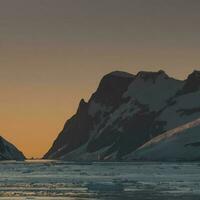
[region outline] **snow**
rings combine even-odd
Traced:
[[[165,77],[161,75],[159,76],[158,76],[155,84],[152,79],[144,80],[139,77],[135,79],[129,87],[127,92],[124,95],[124,97],[130,97],[134,98],[144,105],[148,105],[150,110],[157,111],[159,110],[166,105],[166,101],[175,94],[177,90],[178,90],[182,87],[183,83],[179,81],[172,79],[165,79]]]
[[[109,116],[106,120],[106,122],[104,126],[98,133],[95,137],[98,137],[104,130],[110,126],[112,126],[113,129],[118,130],[122,130],[122,127],[119,127],[119,126],[117,123],[114,127],[113,125],[116,120],[121,119],[119,120],[128,119],[130,117],[139,110],[137,106],[136,106],[134,101],[129,101],[128,103],[124,103],[119,106],[116,110],[109,114]]]
[[[168,122],[167,123],[165,127],[166,130],[172,129],[183,124],[191,121],[198,118],[199,117],[199,113],[198,112],[188,115],[181,115],[179,111],[183,109],[189,109],[200,108],[200,91],[196,91],[198,92],[187,94],[188,95],[183,95],[176,98],[174,100],[176,103],[173,105],[166,108],[159,117],[159,120],[164,121]]]
[[[88,114],[93,117],[95,117],[96,114],[99,113],[101,114],[107,111],[107,112],[111,110],[111,107],[105,106],[106,105],[101,105],[101,104],[94,101],[91,101],[89,107]]]
[[[87,152],[87,146],[89,142],[89,140],[87,143],[74,150],[66,155],[65,155],[62,157],[61,158],[62,160],[66,160],[70,161],[68,160],[77,161],[97,161],[99,160],[101,155],[108,150],[111,146],[109,146],[102,148],[98,151],[96,151],[91,153]],[[112,156],[114,157],[115,155],[113,154]]]
[[[186,130],[200,125],[200,118],[198,119],[193,121],[185,124],[172,130],[168,131],[167,132],[160,135],[154,138],[145,144],[141,147],[140,148],[146,147],[146,146],[154,144],[160,142],[161,140],[176,136],[177,138],[178,134],[182,134],[183,131],[187,131]]]
[[[200,145],[190,145],[200,142],[200,118],[199,118],[195,120],[182,126],[178,127],[154,138],[146,143],[130,155],[128,157],[131,159],[154,160],[165,160],[169,161],[174,160],[186,160],[184,161],[191,160],[189,161],[195,160],[199,160],[200,156]]]

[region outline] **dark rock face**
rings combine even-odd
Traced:
[[[20,161],[25,160],[25,157],[22,152],[21,152],[12,144],[7,141],[2,137],[0,135],[0,160],[16,160]]]
[[[164,132],[188,122],[200,116],[199,108],[200,106],[200,91],[196,85],[199,84],[199,72],[194,72],[184,81],[179,81],[169,77],[164,71],[152,72],[139,72],[136,76],[128,73],[116,71],[104,76],[99,85],[96,92],[92,95],[87,104],[84,100],[81,100],[77,113],[71,119],[67,121],[62,131],[44,158],[71,160],[121,160],[128,154],[134,151],[148,141]]]
[[[148,80],[152,80],[155,84],[157,78],[160,76],[162,76],[166,79],[169,79],[169,76],[162,70],[161,70],[157,72],[147,72],[143,71],[137,72],[139,73],[135,76],[138,78],[140,78],[146,81]]]
[[[77,113],[70,120],[69,119],[65,125],[63,130],[58,137],[58,138],[54,143],[52,147],[49,151],[44,157],[47,158],[51,155],[53,154],[52,158],[56,158],[62,156],[62,155],[74,150],[86,142],[89,138],[89,132],[92,127],[92,119],[88,114],[88,104],[83,100],[81,100]]]
[[[103,77],[96,92],[93,94],[89,102],[94,101],[98,103],[98,102],[108,106],[116,106],[121,104],[122,96],[124,92],[125,91],[126,91],[130,83],[134,80],[134,76],[123,72],[122,76],[120,76],[119,72],[113,72],[115,73],[111,73]]]
[[[182,95],[194,92],[199,90],[200,88],[200,71],[194,71],[193,73],[189,75],[187,79],[183,88],[176,94],[181,95]]]
[[[195,113],[200,113],[200,107],[196,108],[186,109],[181,109],[176,112],[179,112],[182,116],[187,115],[191,115]]]

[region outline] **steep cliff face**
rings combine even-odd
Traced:
[[[196,71],[196,70],[191,74],[189,75],[185,83],[183,88],[179,91],[178,92],[177,94],[180,95],[182,95],[195,92],[199,90],[200,90],[200,71]]]
[[[89,141],[91,140],[92,132],[96,127],[97,124],[113,110],[125,101],[122,97],[123,93],[127,89],[129,84],[134,80],[134,76],[130,74],[123,72],[119,72],[117,71],[104,76],[98,87],[97,91],[93,94],[88,103],[83,100],[82,99],[80,103],[77,112],[71,119],[67,121],[63,129],[54,143],[51,149],[47,153],[43,158],[62,158],[69,153],[77,149],[83,145],[87,143],[89,147]]]
[[[25,159],[25,157],[22,152],[21,152],[12,144],[7,141],[2,137],[0,135],[0,160],[16,160],[20,161]]]
[[[196,119],[200,116],[200,101],[199,72],[195,71],[184,81],[176,80],[170,77],[162,70],[157,72],[140,72],[136,75],[132,75],[124,72],[113,72],[103,77],[97,90],[91,97],[88,103],[81,101],[77,112],[65,125],[63,130],[58,137],[49,151],[43,158],[74,160],[120,160],[133,152],[145,143],[155,137],[171,129]]]
[[[88,104],[83,100],[80,101],[79,107],[76,114],[73,117],[67,121],[62,131],[59,135],[57,139],[55,141],[52,147],[49,151],[45,156],[45,158],[59,158],[68,153],[79,147],[88,141],[90,134],[89,134],[93,124],[92,123],[92,118],[88,113]]]

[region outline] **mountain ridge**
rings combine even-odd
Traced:
[[[88,102],[81,100],[77,113],[70,119],[66,123],[63,129],[48,152],[45,154],[44,158],[56,159],[73,160],[121,160],[127,155],[136,150],[145,143],[155,137],[169,130],[194,120],[200,116],[199,107],[200,109],[200,88],[195,86],[199,83],[199,71],[195,71],[190,74],[186,80],[178,80],[168,76],[163,70],[155,72],[148,72],[142,71],[134,75],[125,72],[115,71],[108,74],[103,77],[96,91],[91,96]]]

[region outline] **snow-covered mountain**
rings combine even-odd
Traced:
[[[25,157],[22,152],[21,152],[12,144],[7,141],[2,137],[0,135],[0,160],[16,160],[20,161],[25,159]]]
[[[125,158],[128,160],[135,160],[158,161],[195,161],[200,160],[200,118],[198,118],[198,119],[188,123],[166,132],[152,139],[143,145],[135,151],[129,155],[128,154]]]
[[[93,94],[88,102],[81,100],[76,114],[66,122],[65,126],[44,158],[71,160],[120,160],[129,155],[153,138],[165,132],[192,121],[200,117],[200,71],[195,71],[189,75],[187,79],[183,81],[177,80],[168,76],[164,71],[152,72],[140,72],[136,75],[117,71],[106,75],[102,79],[96,92]]]

